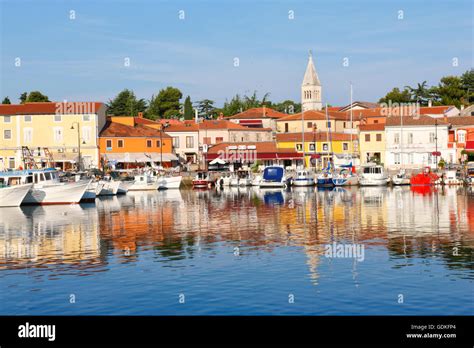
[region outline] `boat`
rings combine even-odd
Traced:
[[[126,194],[130,188],[134,183],[132,180],[120,180],[120,184],[118,189],[117,194]]]
[[[315,183],[314,179],[314,175],[309,171],[305,169],[301,169],[303,170],[297,170],[296,175],[292,180],[292,185],[295,186],[313,186]]]
[[[27,183],[22,183],[22,179],[21,176],[11,175],[10,172],[4,172],[0,174],[0,207],[17,207],[21,204],[28,193],[33,186],[32,178],[30,175],[26,182]]]
[[[341,164],[339,173],[335,174],[332,179],[334,186],[353,186],[358,185],[359,181],[358,177],[355,173],[355,168],[351,163],[347,165],[342,165]]]
[[[399,172],[391,177],[391,181],[393,184],[394,185],[410,185],[410,178],[408,174],[406,173],[405,169],[400,169]]]
[[[261,179],[259,186],[261,188],[279,188],[286,187],[285,170],[283,166],[269,166],[264,169],[262,180]]]
[[[445,185],[461,185],[464,183],[460,172],[456,170],[447,170],[443,175],[441,179],[441,183]]]
[[[91,182],[85,192],[81,200],[81,202],[95,202],[95,200],[98,195],[102,189],[103,185],[102,183],[96,182]]]
[[[251,178],[251,186],[260,186],[260,184],[262,180],[262,175],[260,174],[253,174]]]
[[[425,167],[425,168],[422,172],[412,176],[410,179],[410,183],[411,185],[422,186],[428,186],[435,185],[438,180],[439,180],[439,176],[434,173],[431,172],[431,168],[429,167]]]
[[[467,171],[465,179],[466,184],[469,185],[474,185],[474,162],[468,162],[467,167]]]
[[[240,170],[235,171],[230,179],[230,186],[250,186],[252,185],[252,181],[250,176],[250,172],[247,170],[240,169],[242,170]]]
[[[23,181],[27,179],[30,175],[33,177],[33,186],[24,199],[22,204],[39,204],[43,205],[52,204],[76,204],[80,202],[89,186],[92,181],[91,179],[85,180],[81,180],[74,182],[61,182],[59,179],[59,172],[53,168],[48,168],[44,169],[29,169],[17,172],[22,174]]]
[[[129,186],[128,191],[142,191],[157,190],[159,185],[157,181],[155,176],[150,173],[144,173],[142,174],[136,175],[135,174],[133,183]]]
[[[210,177],[209,172],[205,171],[198,171],[195,177],[192,182],[193,188],[199,189],[204,188],[211,188],[214,183],[212,179]]]
[[[107,196],[116,195],[119,189],[120,183],[120,181],[112,179],[110,176],[106,176],[101,180],[98,182],[103,185],[101,189],[97,195],[100,196]]]
[[[373,163],[369,163],[362,166],[359,181],[360,186],[384,186],[388,184],[389,178],[383,166]]]
[[[156,180],[158,184],[158,188],[159,190],[168,189],[179,189],[182,180],[182,176],[173,176],[161,175],[156,178]]]

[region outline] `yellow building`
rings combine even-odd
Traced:
[[[358,152],[358,135],[352,135],[352,143],[351,140],[351,134],[343,133],[332,133],[328,136],[327,132],[304,132],[304,138],[305,158],[306,166],[311,167],[321,168],[326,166],[328,161],[332,154],[337,155],[342,155],[346,157]],[[276,138],[277,144],[277,148],[284,149],[293,149],[300,153],[303,152],[303,133],[277,133]]]
[[[51,165],[65,169],[76,167],[80,157],[82,168],[93,168],[98,167],[99,161],[98,134],[106,122],[105,104],[97,102],[43,102],[39,103],[28,103],[17,105],[0,105],[0,170],[11,168],[12,169],[24,168],[29,164],[24,161],[28,158],[35,161],[37,166],[41,167]],[[23,151],[23,147],[27,147],[29,151]],[[25,156],[26,152],[32,156]]]
[[[349,114],[342,112],[328,111],[328,117],[326,117],[325,111],[308,110],[304,112],[279,118],[276,122],[277,126],[277,132],[282,133],[291,133],[302,132],[303,126],[305,132],[311,132],[315,130],[324,132],[328,130],[328,123],[332,132],[343,132],[344,130],[355,129],[359,122],[353,119],[352,126],[351,123]]]
[[[360,154],[361,164],[367,163],[375,160],[382,164],[386,163],[385,162],[385,148],[386,144],[385,131],[385,124],[367,124],[363,125],[359,125],[359,138]]]

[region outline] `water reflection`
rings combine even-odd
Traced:
[[[375,263],[364,269],[352,259],[343,267],[351,276],[354,287],[358,287],[364,274],[386,276],[388,272],[409,268],[416,262],[435,259],[440,262],[446,275],[453,279],[474,279],[472,253],[474,245],[474,197],[472,190],[463,188],[425,189],[410,187],[373,187],[322,189],[299,187],[288,190],[263,190],[252,188],[233,188],[221,190],[171,190],[160,192],[133,192],[123,196],[97,199],[96,204],[59,206],[0,208],[0,278],[8,276],[10,271],[26,268],[56,272],[59,277],[71,271],[78,271],[83,275],[112,270],[119,265],[141,264],[150,255],[153,263],[160,267],[176,269],[202,267],[211,260],[223,260],[237,251],[240,259],[257,260],[265,255],[283,255],[289,269],[281,268],[281,276],[291,278],[294,271],[304,265],[305,273],[313,287],[328,284],[338,277],[333,268],[338,263],[324,256],[324,245],[334,243],[361,243],[368,249],[366,257]]]

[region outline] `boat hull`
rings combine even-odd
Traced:
[[[385,186],[389,183],[388,182],[387,178],[360,178],[359,181],[359,185],[362,186]]]
[[[118,189],[117,194],[126,194],[130,188],[133,184],[133,181],[121,181]]]
[[[333,187],[334,185],[332,178],[318,178],[317,181],[317,186],[320,187]]]
[[[315,183],[313,178],[297,178],[293,180],[292,183],[293,186],[314,186]]]
[[[210,187],[212,184],[212,182],[208,180],[193,180],[192,182],[193,188],[200,188],[198,189],[206,188],[210,188]]]
[[[170,177],[158,177],[157,180],[158,185],[158,189],[179,189],[181,183],[182,177],[183,176],[172,176]]]
[[[91,182],[91,180],[86,181],[80,181],[72,183],[68,183],[53,185],[38,186],[34,185],[32,189],[28,193],[23,201],[23,204],[39,205],[60,204],[76,204],[80,202]]]
[[[17,207],[21,204],[33,185],[34,184],[25,184],[19,185],[14,186],[4,187],[0,189],[0,207]]]
[[[107,196],[116,195],[119,189],[120,183],[120,181],[106,181],[102,182],[99,182],[103,184],[102,188],[99,194],[97,195],[102,196]]]
[[[391,179],[392,184],[395,185],[399,186],[404,185],[410,185],[410,179],[406,177],[403,177],[393,176]]]
[[[355,186],[359,184],[359,181],[357,176],[347,176],[349,177],[333,178],[332,181],[334,185],[335,186]]]

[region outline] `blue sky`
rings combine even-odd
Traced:
[[[442,76],[460,74],[473,66],[473,8],[470,0],[436,1],[334,1],[251,1],[241,0],[227,1],[201,0],[187,1],[103,0],[61,1],[45,0],[39,1],[1,0],[1,55],[0,97],[9,96],[12,102],[18,102],[18,97],[23,91],[40,90],[54,100],[107,101],[124,88],[130,88],[140,97],[148,99],[167,85],[178,87],[194,101],[206,98],[214,100],[218,106],[235,94],[270,93],[270,100],[279,101],[287,99],[300,100],[300,87],[307,61],[308,49],[312,50],[323,89],[323,101],[337,106],[349,103],[349,81],[354,84],[354,100],[376,101],[394,86],[413,85],[426,79],[429,85],[437,83]],[[185,20],[179,18],[179,10],[185,10]],[[21,67],[15,67],[16,57],[21,58]],[[349,58],[349,66],[343,67],[344,57]],[[126,58],[130,58],[130,67],[123,66]],[[69,18],[71,9],[75,12],[75,20]],[[289,11],[294,11],[294,19],[289,19]],[[454,58],[458,58],[458,67],[452,64]],[[399,10],[403,11],[403,19],[398,19]],[[240,65],[234,66],[236,56]]]

